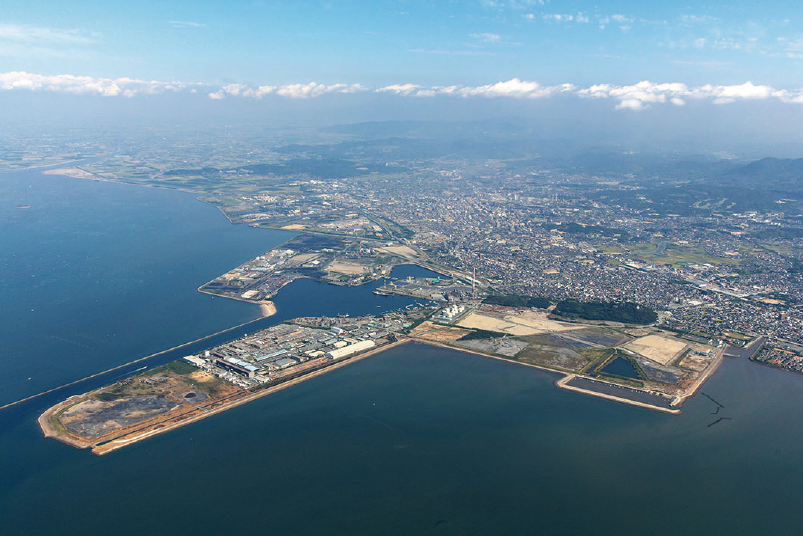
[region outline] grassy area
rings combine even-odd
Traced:
[[[717,257],[707,254],[703,248],[692,246],[682,246],[674,244],[667,244],[661,255],[652,253],[656,250],[657,245],[649,243],[642,243],[631,247],[630,250],[633,255],[641,260],[655,264],[670,264],[677,267],[686,264],[710,264],[714,265],[725,264],[740,264],[740,261],[736,259]]]
[[[105,402],[108,401],[113,401],[127,396],[121,393],[112,391],[107,391],[105,392],[100,392],[95,394],[94,397],[97,400]]]
[[[753,337],[745,335],[740,333],[732,332],[725,332],[724,335],[733,339],[741,340],[745,341],[749,341],[753,340]]]
[[[605,244],[599,244],[595,245],[595,249],[603,253],[609,254],[624,253],[625,251],[624,249],[618,246],[611,245]]]
[[[588,361],[587,365],[583,367],[581,372],[585,372],[593,368],[595,368],[600,364],[607,362],[616,352],[614,348],[598,349],[582,349],[579,353],[585,357]]]
[[[151,375],[160,373],[171,372],[178,375],[188,375],[198,370],[196,367],[183,360],[177,360],[152,370]]]
[[[652,243],[640,243],[628,247],[627,249],[632,253],[637,255],[650,253],[656,249],[657,245]]]
[[[778,244],[766,243],[761,243],[760,247],[766,250],[782,255],[786,256],[795,255],[803,252],[803,248]]]
[[[615,375],[602,372],[596,373],[596,377],[603,380],[610,381],[614,383],[627,385],[633,387],[640,388],[644,388],[644,383],[640,381]]]

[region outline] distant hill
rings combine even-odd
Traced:
[[[352,135],[367,139],[379,139],[395,137],[450,140],[461,139],[506,139],[526,137],[530,137],[536,132],[531,125],[518,124],[513,120],[458,121],[450,122],[422,121],[413,121],[377,121],[342,124],[326,127],[320,130],[325,132]]]
[[[747,188],[756,188],[797,193],[803,192],[803,158],[795,159],[781,159],[769,157],[744,165],[721,175],[722,183]]]
[[[566,166],[576,170],[601,175],[612,175],[631,174],[638,177],[654,176],[666,179],[692,180],[710,178],[739,167],[741,163],[705,155],[670,155],[651,153],[643,153],[613,152],[612,151],[590,151],[577,155],[568,162]]]

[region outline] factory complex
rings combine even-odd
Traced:
[[[396,333],[404,329],[404,315],[393,314],[388,316],[378,317],[373,316],[350,318],[308,317],[295,320],[291,323],[283,323],[213,348],[198,355],[185,356],[184,360],[222,379],[246,389],[252,389],[298,373],[325,366],[332,362],[349,357],[396,340]]]

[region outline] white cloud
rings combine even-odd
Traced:
[[[576,94],[581,97],[588,98],[610,98],[618,100],[617,109],[641,109],[650,104],[669,102],[678,106],[685,105],[688,99],[710,100],[716,104],[727,104],[742,100],[763,100],[772,98],[791,103],[803,101],[803,90],[792,91],[784,90],[779,90],[767,85],[756,85],[749,81],[740,85],[707,85],[691,88],[681,83],[669,83],[657,84],[647,81],[643,81],[631,86],[614,86],[606,84],[595,85],[585,89],[578,90]]]
[[[508,81],[476,87],[461,87],[452,92],[464,97],[480,96],[489,98],[500,97],[523,98],[540,98],[563,92],[573,91],[574,87],[570,84],[566,84],[559,86],[542,86],[538,83],[533,81],[523,81],[515,78]]]
[[[184,83],[148,81],[126,78],[111,79],[69,75],[43,75],[24,72],[8,72],[0,74],[0,90],[21,90],[59,92],[77,94],[94,94],[108,97],[117,96],[131,97],[142,94],[153,94],[168,91],[178,91],[188,87]]]
[[[207,25],[203,23],[200,23],[192,21],[168,21],[168,24],[176,28],[197,28],[206,27]]]
[[[68,30],[37,27],[25,25],[5,24],[0,24],[0,40],[7,41],[25,43],[50,43],[73,44],[90,43],[95,40],[79,30],[75,29]]]
[[[539,18],[543,21],[557,23],[572,23],[585,24],[593,22],[601,29],[605,29],[607,25],[613,23],[619,26],[622,30],[626,31],[631,28],[636,19],[633,17],[620,14],[608,15],[597,14],[589,16],[588,14],[579,11],[575,14],[565,13],[543,13],[538,16],[532,13],[527,13],[522,16],[527,20],[533,22]],[[651,21],[640,20],[640,22],[649,22]]]
[[[427,97],[442,96],[498,98],[539,98],[546,97],[560,93],[573,91],[575,87],[569,83],[557,86],[543,86],[533,81],[525,81],[515,78],[508,81],[480,86],[464,86],[460,85],[425,87],[413,84],[393,85],[375,89],[379,93],[391,93],[401,96]]]
[[[255,86],[235,83],[212,87],[207,84],[151,81],[128,78],[99,78],[69,75],[43,75],[24,72],[0,73],[0,91],[35,91],[98,95],[106,97],[134,97],[139,95],[169,92],[205,93],[212,100],[231,98],[261,99],[269,96],[294,99],[307,99],[333,94],[352,94],[362,92],[392,95],[399,97],[442,97],[518,99],[543,99],[561,95],[586,99],[613,100],[615,109],[628,110],[642,110],[650,107],[669,104],[679,107],[684,106],[690,101],[707,101],[717,104],[726,104],[738,101],[756,101],[772,99],[786,103],[803,103],[803,88],[790,90],[748,82],[736,85],[706,85],[691,87],[683,83],[655,83],[645,80],[632,85],[597,84],[586,87],[578,87],[572,84],[547,85],[517,78],[479,86],[454,85],[442,86],[426,86],[409,83],[370,88],[357,84],[321,84],[313,82],[299,84]]]
[[[397,95],[404,96],[415,96],[421,90],[421,86],[413,84],[396,84],[378,88],[377,87],[376,92],[383,93],[393,93]]]
[[[615,109],[623,109],[640,110],[645,107],[644,102],[638,99],[624,99],[618,103],[615,107]]]
[[[535,6],[540,6],[544,5],[546,0],[479,0],[479,3],[485,7],[496,9],[502,9],[506,8],[515,9],[524,9]]]
[[[475,33],[470,35],[472,37],[486,43],[497,43],[501,40],[501,36],[497,34],[489,33]]]
[[[795,59],[799,59],[803,58],[803,39],[798,39],[791,41],[782,40],[778,39],[786,45],[786,53],[787,57]]]
[[[775,90],[774,88],[764,85],[755,85],[749,81],[740,85],[722,86],[706,85],[696,89],[691,95],[700,98],[714,98],[713,102],[717,104],[725,104],[734,102],[738,100],[763,100],[772,97],[785,98],[787,92]]]
[[[210,93],[209,97],[216,100],[220,100],[228,96],[260,99],[268,95],[274,94],[288,98],[310,98],[332,93],[348,94],[367,90],[359,84],[348,85],[344,84],[325,85],[311,82],[306,84],[294,84],[279,86],[264,85],[255,88],[250,86],[237,84],[229,84],[222,87],[217,91]]]
[[[542,18],[547,21],[562,22],[570,22],[574,20],[574,16],[570,14],[542,14]]]
[[[470,56],[484,56],[493,55],[491,52],[474,50],[458,50],[436,49],[409,49],[408,52],[415,53],[426,54],[447,55]]]
[[[610,20],[618,24],[630,24],[635,21],[633,18],[620,14],[614,14],[610,16]]]
[[[276,92],[279,95],[291,98],[302,98],[315,97],[332,93],[351,94],[367,90],[359,84],[355,84],[349,85],[343,84],[325,85],[312,82],[307,84],[296,84],[279,87]]]
[[[682,15],[679,20],[682,24],[687,25],[709,24],[717,21],[718,19],[715,17],[707,15]]]

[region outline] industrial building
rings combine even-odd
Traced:
[[[365,350],[375,347],[376,343],[372,340],[363,340],[350,345],[328,351],[325,355],[334,360],[340,359]]]

